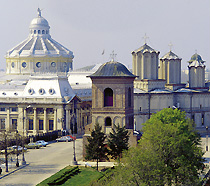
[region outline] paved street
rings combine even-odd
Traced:
[[[44,147],[40,149],[31,149],[26,153],[25,154],[25,158],[27,162],[27,166],[1,179],[0,180],[0,185],[3,186],[33,186],[39,183],[53,174],[59,171],[59,170],[72,163],[73,155],[73,142],[61,142],[57,143],[54,143],[50,144],[46,147]],[[76,154],[77,160],[81,160],[82,158],[82,139],[77,139],[76,142]],[[2,170],[5,171],[5,169]]]

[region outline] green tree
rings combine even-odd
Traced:
[[[128,150],[129,146],[128,147],[129,134],[128,129],[127,131],[124,125],[124,127],[120,127],[118,123],[117,127],[115,124],[114,127],[113,129],[112,127],[112,133],[111,131],[108,140],[108,145],[110,149],[109,154],[113,157],[111,158],[117,159],[122,157],[122,153],[124,150]]]
[[[151,186],[149,185],[161,186],[168,185],[166,186],[179,185],[191,185],[195,186],[200,184],[199,174],[203,171],[204,165],[203,152],[201,147],[200,136],[194,128],[192,121],[186,119],[185,113],[177,109],[165,109],[152,116],[144,125],[142,138],[140,139],[138,147],[129,149],[128,151],[124,153],[120,164],[117,168],[112,179],[107,182],[107,185],[144,185]]]
[[[105,134],[101,131],[102,127],[101,128],[97,122],[94,129],[91,133],[91,137],[87,137],[89,138],[87,139],[89,143],[86,146],[86,157],[84,157],[88,160],[96,160],[97,162],[97,171],[98,169],[98,164],[99,160],[106,159],[107,159],[107,148],[105,143],[104,143],[106,138]]]

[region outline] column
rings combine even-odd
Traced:
[[[37,134],[37,128],[38,130],[37,125],[37,111],[35,107],[34,109],[34,120],[33,133],[36,134]]]
[[[53,130],[56,131],[57,129],[57,109],[55,107],[54,112],[54,123]]]
[[[46,108],[44,108],[44,120],[43,124],[44,122],[44,127],[42,128],[44,128],[43,132],[46,133],[47,133],[47,128],[48,130],[47,125],[47,115]]]
[[[6,124],[5,128],[7,132],[8,131],[10,130],[10,108],[8,106],[7,111],[7,115]]]
[[[23,110],[22,122],[23,126],[22,124],[23,127],[23,130],[24,134],[27,134],[28,129],[27,124],[26,111],[26,110],[24,107]]]
[[[66,130],[68,131],[70,129],[69,124],[69,109],[66,109]]]

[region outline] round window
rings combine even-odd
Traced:
[[[56,63],[54,62],[52,62],[51,65],[52,67],[56,67]]]
[[[34,91],[31,87],[28,91],[28,92],[31,96],[34,92]]]
[[[43,95],[45,91],[43,90],[45,89],[41,88],[39,90],[39,94]]]
[[[13,69],[15,65],[13,61],[11,64],[11,65]]]
[[[53,90],[55,89],[50,88],[49,90],[49,94],[52,95],[53,95],[55,91]]]
[[[24,68],[27,66],[26,62],[23,62],[22,65],[23,69]]]
[[[41,66],[41,62],[37,62],[36,65],[37,68],[40,68]]]

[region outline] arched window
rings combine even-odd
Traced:
[[[131,88],[129,86],[128,93],[128,107],[131,107]]]
[[[47,29],[46,32],[47,35],[49,33]]]
[[[34,34],[36,34],[36,30],[34,30]]]
[[[107,117],[105,120],[105,126],[112,126],[112,121],[110,117]]]
[[[42,30],[42,34],[45,34],[45,30]]]
[[[104,91],[104,107],[111,106],[113,106],[113,90],[110,88],[106,88]]]
[[[38,34],[42,33],[40,32],[42,31],[38,30]]]

